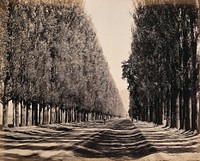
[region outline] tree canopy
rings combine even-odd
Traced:
[[[197,101],[198,81],[199,61],[197,55],[198,25],[198,8],[196,3],[192,1],[191,3],[184,3],[184,1],[169,3],[171,1],[140,1],[137,6],[133,16],[134,23],[132,31],[132,39],[131,54],[128,60],[123,62],[122,66],[123,72],[122,78],[127,79],[130,95],[130,105],[129,114],[133,117],[138,117],[142,120],[151,121],[158,124],[162,124],[164,119],[166,120],[166,126],[175,127],[188,130],[197,130]]]
[[[1,92],[2,98],[6,97],[5,102],[11,100],[18,102],[23,102],[28,105],[34,102],[51,106],[57,106],[63,109],[71,109],[73,108],[81,110],[98,112],[118,116],[123,115],[123,105],[114,81],[110,74],[108,65],[104,57],[102,49],[100,45],[93,25],[91,20],[84,10],[84,4],[75,0],[68,0],[67,2],[59,3],[59,5],[52,3],[45,3],[45,1],[40,1],[40,3],[13,1],[9,1],[7,8],[6,34],[8,38],[5,45],[5,52],[2,52],[4,60],[3,76],[1,80],[3,80],[5,89]]]

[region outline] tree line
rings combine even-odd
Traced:
[[[166,120],[165,125],[170,127],[193,131],[197,130],[197,94],[199,91],[199,56],[197,53],[197,46],[199,30],[198,27],[198,6],[195,1],[190,1],[190,3],[176,3],[167,1],[165,2],[146,1],[147,3],[140,3],[133,14],[134,24],[132,30],[132,38],[131,53],[129,59],[122,63],[123,74],[122,78],[127,79],[130,96],[130,103],[129,114],[131,117],[140,119],[140,120],[152,122],[159,125],[163,124],[163,120]]]
[[[2,22],[0,43],[4,43],[4,47],[1,53],[2,58],[1,69],[1,100],[3,107],[3,127],[8,127],[8,102],[12,100],[14,108],[14,126],[37,125],[41,124],[80,121],[86,121],[90,119],[101,119],[105,114],[107,117],[116,116],[123,116],[123,105],[114,81],[109,71],[108,64],[104,56],[95,31],[94,27],[90,18],[86,13],[82,1],[70,0],[57,3],[42,1],[34,3],[34,1],[13,1],[11,0],[6,3],[2,0],[1,5],[0,15],[4,15]]]

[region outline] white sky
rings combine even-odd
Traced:
[[[87,13],[91,16],[93,24],[95,26],[100,43],[103,49],[104,54],[108,62],[110,69],[110,71],[114,79],[119,90],[120,91],[121,91],[127,88],[127,86],[126,81],[121,79],[122,71],[121,66],[121,62],[128,59],[130,51],[131,37],[131,25],[133,20],[130,13],[132,10],[132,0],[85,0],[85,5]]]

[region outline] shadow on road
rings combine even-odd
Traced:
[[[138,122],[133,124],[129,119],[116,121],[111,121],[104,125],[103,122],[91,122],[87,123],[70,125],[71,124],[52,125],[48,125],[37,127],[31,127],[11,128],[3,133],[0,133],[0,137],[3,144],[0,148],[0,158],[4,157],[6,161],[9,160],[61,160],[72,157],[80,158],[94,158],[135,159],[145,157],[151,154],[161,152],[169,154],[188,153],[198,152],[196,148],[197,143],[197,139],[192,135],[179,132],[163,128],[156,127],[144,122]]]
[[[134,125],[141,131],[141,132],[145,139],[152,143],[154,147],[159,151],[157,152],[161,152],[169,154],[171,153],[175,154],[182,153],[193,153],[198,152],[198,148],[197,150],[198,144],[198,140],[199,136],[194,134],[181,133],[178,129],[173,129],[165,128],[158,126],[153,125],[151,126],[147,126],[147,123],[143,122],[141,122]]]
[[[122,157],[139,158],[156,152],[156,149],[146,140],[138,129],[136,129],[130,120],[125,120],[117,124],[111,128],[96,135],[88,141],[76,146],[77,147],[73,150],[75,151],[77,156],[83,157],[96,158],[104,158],[115,157],[119,158]]]

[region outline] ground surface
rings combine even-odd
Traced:
[[[102,121],[82,123],[62,124],[46,125],[38,127],[34,126],[30,127],[10,128],[0,132],[0,141],[1,145],[0,150],[0,160],[49,160],[63,160],[76,161],[80,160],[87,161],[109,161],[113,160],[122,161],[126,160],[155,161],[173,160],[188,161],[200,161],[200,136],[187,132],[182,132],[174,129],[164,128],[161,126],[156,126],[152,124],[144,122],[136,121],[132,123],[129,119],[121,119],[119,120],[110,120],[104,125]]]

